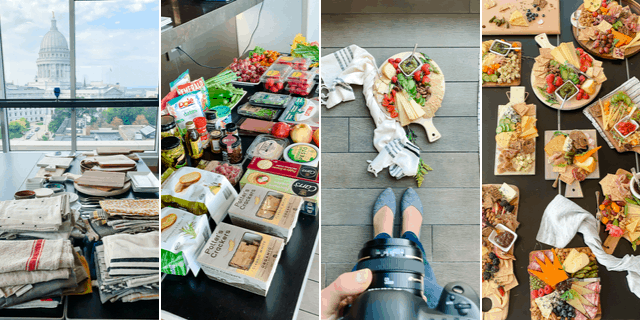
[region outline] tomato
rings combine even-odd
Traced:
[[[423,72],[427,73],[428,71],[429,73],[429,64],[423,64],[421,68]]]
[[[576,99],[579,100],[581,100],[583,98],[583,94],[580,92],[576,95]]]
[[[545,80],[547,84],[552,85],[555,81],[555,76],[552,74],[548,74]]]
[[[583,99],[588,100],[590,97],[587,93],[583,93]]]
[[[552,94],[555,90],[556,88],[552,85],[548,85],[547,90],[546,88],[546,92],[549,94]]]
[[[391,58],[389,58],[388,61],[389,63],[393,64],[395,60]]]
[[[391,113],[391,117],[394,118],[398,117],[398,113],[394,111],[392,112]]]
[[[489,69],[487,72],[488,75],[493,75],[494,74],[494,70],[493,69]]]
[[[395,61],[395,62],[399,64],[402,60],[400,58],[396,58]]]
[[[592,14],[593,17],[597,17],[598,15],[598,14],[595,10]]]

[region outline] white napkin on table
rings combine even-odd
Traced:
[[[640,256],[626,255],[620,259],[604,252],[602,248],[602,243],[599,237],[597,226],[598,222],[593,215],[562,195],[557,195],[554,199],[547,207],[544,212],[536,240],[554,247],[563,248],[573,239],[577,232],[582,233],[586,244],[592,251],[599,263],[604,266],[610,271],[628,271],[627,278],[629,288],[636,296],[640,297]]]
[[[363,85],[363,93],[368,108],[376,126],[374,133],[373,143],[379,154],[373,161],[369,161],[368,170],[375,175],[385,168],[389,167],[391,175],[399,179],[405,176],[414,176],[418,169],[420,149],[415,145],[409,142],[405,132],[400,123],[386,115],[381,109],[373,94],[373,86],[378,75],[378,69],[374,57],[365,50],[355,45],[351,45],[321,58],[321,75],[324,85],[329,92],[327,96],[323,98],[323,103],[328,108],[332,108],[341,102],[354,100],[355,96],[350,84]],[[390,147],[397,152],[385,152],[385,148],[393,141],[395,143]]]

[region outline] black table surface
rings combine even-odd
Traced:
[[[63,304],[53,309],[0,310],[0,319],[61,319],[65,318],[72,319],[159,319],[159,300],[129,303],[122,302],[101,304],[98,292],[94,287],[94,293],[86,295],[66,297]],[[7,166],[3,166],[2,180],[14,182],[20,182],[16,185],[7,185],[2,188],[2,199],[8,200],[13,198],[15,191],[9,193],[4,187],[17,190],[26,179],[35,176],[39,169],[36,165],[39,159],[43,157],[45,153],[9,153],[0,155],[2,160],[10,161]],[[158,198],[160,193],[136,193],[131,190],[115,198]],[[79,163],[83,157],[75,158],[67,172],[75,174],[81,174]],[[147,172],[151,171],[141,159],[137,164],[137,172]],[[72,182],[65,182],[66,192],[75,192]],[[29,174],[20,174],[25,171]],[[86,195],[79,193],[80,197]],[[85,253],[85,258],[90,259]],[[91,270],[95,267],[90,265]]]
[[[290,240],[283,251],[269,290],[268,295],[264,297],[208,279],[202,270],[196,278],[191,272],[186,276],[167,275],[161,285],[162,297],[162,309],[189,320],[206,319],[292,319],[298,307],[301,294],[302,287],[306,279],[319,230],[319,218],[301,214]],[[245,96],[232,111],[232,121],[236,122],[243,117],[237,114],[238,107],[243,105],[255,93],[263,90],[262,84],[255,86],[237,86],[247,91]],[[249,147],[256,137],[241,135],[243,152]],[[217,159],[208,150],[203,159]],[[250,160],[243,161],[243,168],[245,171]],[[315,86],[309,96],[317,96]],[[231,223],[228,215],[222,222]],[[212,231],[215,226],[210,218]]]
[[[508,319],[530,319],[530,303],[529,276],[527,270],[529,252],[542,249],[549,249],[550,246],[536,242],[536,237],[544,210],[559,192],[552,187],[553,181],[544,180],[545,155],[544,150],[544,131],[558,129],[557,111],[543,104],[535,95],[531,86],[530,77],[534,61],[525,57],[534,58],[539,55],[539,48],[533,36],[483,36],[483,41],[495,39],[504,39],[508,41],[521,41],[523,45],[522,84],[530,94],[526,102],[537,104],[537,127],[540,135],[537,139],[536,160],[536,174],[532,176],[494,176],[495,138],[498,105],[507,103],[508,99],[505,94],[510,88],[482,88],[482,112],[483,118],[482,143],[482,183],[487,184],[500,184],[504,182],[517,186],[520,191],[520,208],[518,214],[520,226],[517,230],[518,238],[514,248],[515,257],[514,270],[519,285],[511,291],[510,298]],[[602,319],[638,319],[640,314],[635,304],[639,301],[637,296],[630,292],[626,279],[627,272],[609,272],[600,264],[599,270],[602,286],[601,297]],[[627,63],[635,68],[636,72],[630,72],[631,76],[637,75],[640,63],[640,54],[627,60],[603,60],[604,71],[608,79],[603,85],[597,98],[604,96],[628,80]],[[608,173],[614,173],[619,167],[628,170],[637,164],[634,152],[620,153],[609,147],[598,133],[597,144],[604,147],[598,151],[600,173],[601,179]],[[594,191],[602,191],[599,184],[600,178],[581,182],[584,198],[570,199],[588,211],[595,214],[597,207]],[[572,36],[569,16],[583,1],[561,1],[562,32],[559,38],[560,42],[573,42],[575,46],[580,47]],[[561,129],[595,129],[591,123],[580,110],[561,112]],[[618,257],[634,253],[629,242],[622,239],[613,254]],[[586,247],[582,235],[577,235],[566,247]],[[604,241],[607,235],[602,225],[600,237]],[[550,36],[550,43],[557,45],[558,37]],[[564,194],[566,184],[562,183],[562,194]]]

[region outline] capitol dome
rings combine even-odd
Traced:
[[[57,29],[55,16],[52,17],[50,30],[44,36],[41,42],[39,54],[37,61],[38,72],[36,82],[55,82],[59,83],[69,82],[70,78],[70,53],[67,40],[61,32]]]

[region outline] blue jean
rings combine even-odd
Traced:
[[[443,289],[437,282],[435,278],[435,275],[426,258],[426,255],[423,246],[420,241],[416,234],[410,231],[406,231],[401,237],[401,238],[409,240],[415,243],[419,247],[422,252],[425,269],[424,272],[424,277],[423,281],[424,285],[424,295],[426,296],[428,307],[434,309],[437,305]],[[389,234],[385,233],[380,233],[373,239],[383,239],[392,238]],[[356,267],[352,270],[355,271]]]

